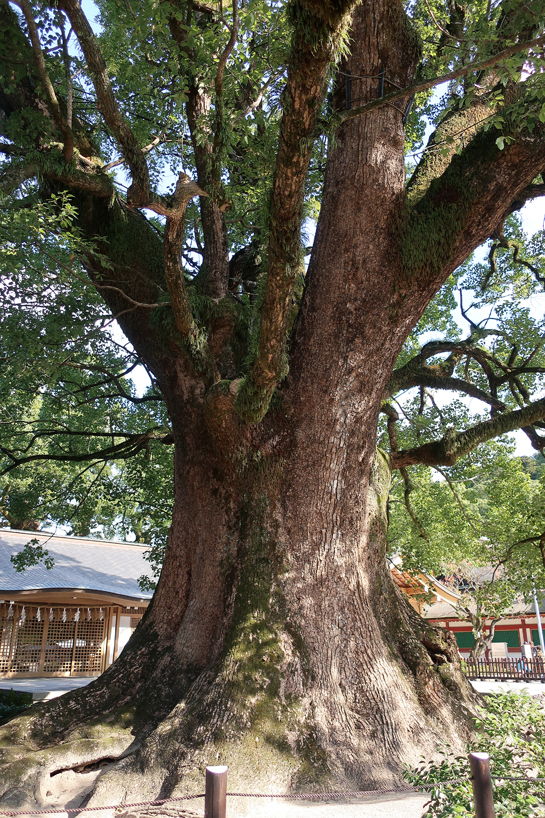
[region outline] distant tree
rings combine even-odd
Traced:
[[[462,598],[455,607],[455,611],[461,620],[470,622],[475,641],[470,652],[470,658],[478,659],[486,653],[493,641],[497,624],[509,610],[512,605],[520,595],[519,589],[499,572],[490,568],[479,569],[467,564],[450,566],[454,571],[452,577],[453,583],[457,585],[458,590],[462,590]]]
[[[403,555],[404,570],[423,570],[436,575],[449,573],[448,565],[469,564],[476,570],[486,567],[492,571],[498,567],[497,577],[510,582],[519,594],[531,595],[534,587],[545,588],[545,479],[536,480],[529,474],[520,457],[515,456],[513,443],[497,441],[480,448],[479,452],[450,468],[435,470],[419,467],[410,476],[409,492],[403,478],[394,480],[390,501],[389,552]]]
[[[537,453],[531,457],[522,455],[520,459],[524,469],[530,475],[533,480],[539,479],[545,471],[545,459],[541,453]]]
[[[468,459],[453,469],[441,470],[434,479],[431,470],[421,468],[411,479],[409,494],[403,480],[394,485],[390,501],[390,520],[389,535],[390,551],[403,554],[403,570],[424,571],[435,575],[463,594],[462,599],[454,609],[459,618],[470,622],[475,640],[470,656],[477,658],[483,655],[493,641],[496,625],[518,598],[531,599],[534,587],[545,588],[545,497],[543,477],[537,482],[521,457],[513,456],[513,444],[497,442],[481,448],[479,455]]]

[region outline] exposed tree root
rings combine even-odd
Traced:
[[[34,707],[0,729],[0,805],[39,808],[59,805],[62,786],[90,806],[110,806],[201,793],[207,764],[226,764],[229,768],[229,789],[246,792],[318,792],[399,786],[403,766],[423,754],[431,758],[446,743],[459,752],[469,734],[477,697],[462,674],[454,637],[419,618],[392,581],[384,559],[386,503],[390,473],[379,456],[376,460],[369,510],[370,530],[361,556],[346,548],[339,569],[322,584],[311,577],[301,590],[299,569],[287,571],[268,521],[250,527],[243,549],[244,561],[222,643],[203,668],[187,664],[176,631],[169,644],[155,632],[150,611],[118,661],[90,686]],[[360,572],[360,561],[368,562],[367,573]]]

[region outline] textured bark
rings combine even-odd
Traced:
[[[545,143],[538,129],[499,153],[492,134],[477,133],[461,155],[435,169],[421,167],[408,197],[404,185],[402,111],[384,104],[356,118],[345,117],[329,154],[319,225],[290,351],[285,349],[298,253],[300,208],[311,139],[332,54],[330,36],[340,37],[352,4],[303,1],[291,5],[298,19],[273,196],[269,266],[259,351],[243,390],[240,366],[232,381],[220,380],[219,359],[229,342],[234,307],[227,297],[228,272],[226,230],[208,155],[195,140],[199,115],[208,112],[211,101],[193,91],[187,107],[200,183],[210,196],[201,199],[205,254],[202,276],[195,281],[210,313],[198,344],[192,342],[193,320],[179,262],[181,216],[168,224],[165,248],[147,221],[125,203],[81,186],[67,170],[61,181],[75,194],[85,237],[104,237],[98,248],[110,263],[89,256],[88,273],[160,386],[169,411],[175,443],[175,507],[164,568],[152,604],[119,660],[89,688],[37,707],[0,730],[3,806],[55,804],[51,778],[104,760],[111,765],[97,783],[89,803],[99,805],[201,791],[203,763],[228,763],[232,789],[286,790],[373,786],[399,780],[402,765],[448,741],[460,749],[474,698],[461,673],[454,639],[420,619],[391,582],[385,559],[390,460],[375,450],[378,413],[402,344],[449,273],[485,238],[545,163]],[[352,97],[363,103],[376,99],[376,78],[383,67],[393,88],[412,85],[420,50],[399,2],[360,3],[354,15],[349,55],[342,65],[332,105],[339,110],[345,103],[344,73],[352,72]],[[133,173],[133,204],[148,196],[145,161],[115,110],[94,41],[86,41],[99,99]],[[6,115],[31,92],[22,84],[20,94],[0,98]],[[78,4],[63,0],[83,34]],[[319,25],[322,37],[311,43],[302,36],[314,30],[308,21]],[[289,361],[289,377],[281,383],[283,357]],[[184,33],[172,22],[173,36],[179,46]],[[60,181],[58,169],[45,178]]]
[[[246,427],[234,410],[232,391],[218,383],[209,390],[171,332],[158,339],[145,309],[130,310],[119,320],[159,380],[170,413],[176,445],[176,503],[165,564],[152,606],[119,661],[89,688],[31,712],[4,730],[4,804],[46,803],[50,773],[106,758],[119,760],[99,779],[90,803],[96,805],[200,790],[202,763],[218,760],[229,764],[231,786],[248,788],[313,789],[372,786],[398,781],[403,763],[433,750],[447,737],[459,748],[473,697],[459,670],[456,648],[449,638],[420,620],[392,584],[385,561],[386,505],[390,476],[387,459],[375,453],[375,431],[381,397],[404,337],[424,304],[414,299],[400,324],[396,279],[403,274],[392,233],[404,193],[401,115],[391,107],[343,125],[329,162],[320,223],[282,407],[269,412],[261,426]],[[391,78],[400,85],[410,81],[418,50],[402,15],[388,32],[376,27],[371,7],[356,22],[351,60],[372,75],[387,59]],[[160,262],[160,246],[130,244],[135,259],[127,266],[145,269],[140,286],[128,273],[123,283],[145,303],[159,297],[151,273]],[[92,731],[97,708],[112,715],[113,751],[81,739],[82,722]],[[88,231],[107,236],[100,204],[87,209]],[[136,215],[119,207],[116,218],[145,231]],[[123,297],[105,290],[113,310],[121,311]],[[332,290],[323,281],[335,268],[338,285]],[[72,748],[60,763],[59,748]],[[121,256],[115,278],[122,275]]]
[[[309,443],[286,450],[284,458],[250,468],[244,480],[222,480],[223,462],[211,448],[201,413],[183,419],[185,442],[191,425],[193,445],[179,444],[176,461],[177,500],[166,562],[152,606],[118,662],[89,687],[35,708],[2,729],[2,805],[53,805],[52,782],[57,774],[107,761],[111,765],[99,779],[89,804],[94,806],[201,791],[203,764],[217,761],[229,764],[231,786],[260,791],[272,784],[280,790],[318,790],[337,786],[364,787],[399,781],[402,764],[421,752],[431,754],[445,736],[458,748],[473,697],[460,672],[454,640],[423,622],[399,595],[385,565],[386,502],[390,475],[385,456],[377,455],[371,489],[365,492],[365,508],[344,515],[343,501],[323,503],[324,477],[300,468],[303,456],[310,467]],[[295,473],[307,476],[304,496],[286,487]],[[293,501],[305,501],[306,517],[293,513]],[[349,488],[353,501],[356,475]]]

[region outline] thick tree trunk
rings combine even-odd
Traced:
[[[468,729],[473,696],[461,673],[454,639],[420,619],[391,582],[385,559],[389,463],[375,448],[380,401],[403,342],[442,280],[439,276],[419,291],[403,268],[398,231],[404,201],[403,132],[400,111],[386,106],[340,128],[328,164],[321,216],[290,361],[290,376],[261,424],[244,424],[235,411],[233,385],[193,372],[178,337],[163,335],[136,309],[122,317],[123,328],[159,380],[171,417],[176,448],[175,469],[176,501],[165,564],[153,603],[119,660],[91,687],[35,708],[1,730],[2,805],[55,804],[54,781],[106,758],[114,766],[98,780],[90,804],[115,804],[202,790],[203,764],[217,762],[230,765],[230,787],[256,791],[368,787],[398,781],[403,765],[449,741],[458,749]],[[344,68],[361,77],[374,77],[388,65],[388,79],[402,87],[409,85],[417,60],[417,46],[399,6],[377,24],[372,15],[381,4],[361,4],[352,35],[352,54]],[[136,254],[139,223],[136,215],[104,206],[104,219],[130,221],[136,237],[114,260],[118,284],[128,254]],[[144,241],[137,258],[160,278],[160,253]],[[361,101],[377,92],[368,79],[353,79],[352,92]],[[157,298],[148,269],[141,299],[150,304]],[[108,225],[91,224],[90,233],[108,236]],[[126,306],[105,292],[116,313]]]
[[[258,791],[367,787],[399,781],[403,763],[432,752],[446,740],[459,747],[473,698],[460,672],[454,641],[419,618],[391,582],[385,560],[386,506],[390,477],[387,459],[379,452],[373,460],[373,428],[362,423],[348,445],[336,440],[329,407],[326,403],[303,439],[285,434],[285,406],[270,421],[282,443],[279,452],[267,458],[249,447],[232,470],[211,442],[204,404],[197,398],[193,415],[172,413],[178,438],[176,454],[176,504],[165,565],[152,605],[118,662],[90,687],[37,707],[2,729],[2,805],[42,807],[62,802],[61,782],[79,779],[88,786],[92,767],[103,759],[114,764],[97,782],[91,805],[123,803],[201,790],[204,763],[228,763],[232,788]]]

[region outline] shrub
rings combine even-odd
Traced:
[[[476,738],[468,745],[466,756],[454,756],[448,745],[440,751],[440,760],[431,762],[422,760],[418,767],[405,771],[405,778],[415,786],[435,784],[433,788],[428,789],[430,800],[427,805],[426,818],[445,818],[450,815],[459,818],[475,818],[469,763],[469,752],[488,752],[493,783],[495,813],[498,818],[534,818],[545,815],[545,783],[531,779],[545,778],[545,710],[542,699],[534,699],[524,692],[503,694],[489,696],[476,721]],[[452,779],[462,779],[458,784],[440,784]],[[530,780],[508,780],[526,777]]]

